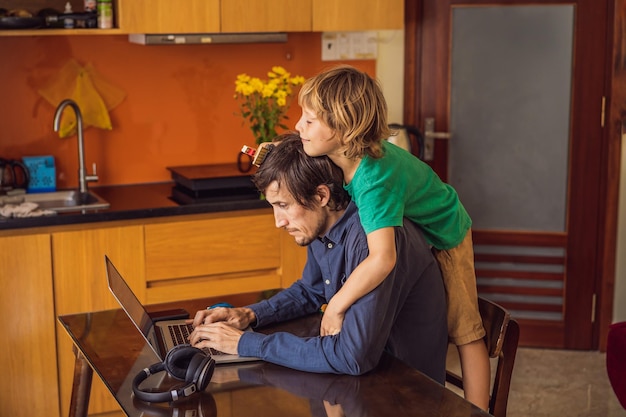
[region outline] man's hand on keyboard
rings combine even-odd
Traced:
[[[202,324],[195,327],[189,338],[191,345],[200,349],[207,348],[215,349],[228,354],[237,354],[238,342],[244,332],[231,326],[225,322],[221,321],[207,324]]]
[[[233,308],[219,307],[209,309],[198,311],[193,319],[188,321],[195,327],[198,327],[199,325],[220,322],[225,322],[232,327],[239,329],[245,329],[257,320],[253,311],[246,307]]]

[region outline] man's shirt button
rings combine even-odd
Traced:
[[[333,248],[333,244],[332,242],[328,242],[327,244],[327,248],[331,249]]]
[[[325,282],[326,285],[329,285],[330,284],[330,280],[328,279],[326,279]]]

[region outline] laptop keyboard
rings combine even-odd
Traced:
[[[182,344],[189,344],[189,335],[194,329],[191,324],[181,324],[179,325],[169,325],[167,326],[175,346]],[[225,353],[212,348],[209,348],[211,355],[222,355]]]
[[[179,325],[169,325],[168,328],[173,341],[175,345],[185,344],[189,343],[188,339],[190,334],[193,330],[193,326],[189,324],[183,324]]]

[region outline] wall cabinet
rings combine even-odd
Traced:
[[[4,321],[3,328],[10,336],[11,353],[0,360],[0,366],[9,372],[5,379],[11,383],[0,391],[0,415],[22,416],[43,415],[54,417],[68,415],[75,361],[71,340],[55,318],[60,315],[119,308],[118,304],[108,290],[104,262],[105,254],[111,259],[142,302],[150,304],[286,287],[299,278],[306,259],[306,249],[298,246],[290,235],[276,228],[271,210],[261,209],[242,212],[217,213],[102,224],[70,226],[36,234],[0,235],[0,285],[2,297],[0,311],[13,320]],[[118,404],[98,378],[94,376],[89,411],[90,415],[120,410]]]
[[[99,34],[103,35],[137,33],[210,33],[281,32],[344,31],[400,29],[404,26],[404,0],[219,0],[186,0],[182,2],[175,0],[114,0],[114,29],[62,29],[0,30],[0,36],[69,35]],[[48,0],[6,0],[4,7],[9,9],[22,8],[34,13],[46,7],[58,8],[65,4]],[[74,11],[83,11],[83,2],[77,0],[71,0]]]
[[[118,14],[120,28],[126,33],[187,33],[210,32],[220,32],[220,0],[186,0],[182,2],[178,0],[120,0]]]
[[[8,345],[0,359],[0,367],[3,371],[0,393],[0,415],[17,417],[58,415],[59,406],[59,395],[57,380],[55,329],[52,270],[50,248],[50,236],[46,234],[33,234],[35,235],[0,237],[0,312],[4,318],[0,327],[5,335]]]
[[[182,7],[179,2],[171,0],[137,0],[133,2],[126,0],[120,0],[120,28],[129,33],[157,33],[230,32],[279,32],[320,31],[352,31],[386,29],[401,29],[404,25],[404,0],[348,0],[339,2],[335,0],[221,0],[210,0],[205,3],[201,0],[194,0]]]
[[[326,31],[352,31],[384,29],[401,29],[404,25],[404,0],[257,0],[253,1],[247,0],[188,0],[183,7],[176,0],[119,0],[120,4],[119,17],[121,30],[130,33],[181,33],[206,32],[273,32]]]
[[[402,29],[404,25],[404,0],[312,0],[312,31],[352,31],[398,29]]]
[[[279,31],[284,32],[313,31],[350,31],[400,29],[404,28],[404,0],[259,0],[252,2],[248,0],[224,0],[221,4],[221,32],[258,32]]]
[[[288,32],[311,31],[312,25],[312,0],[223,0],[221,4],[221,32]]]

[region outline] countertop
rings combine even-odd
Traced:
[[[0,230],[65,225],[160,217],[207,213],[216,212],[269,208],[270,206],[266,201],[259,198],[233,199],[218,198],[214,201],[184,205],[180,205],[171,199],[172,189],[174,182],[165,182],[148,184],[105,186],[91,186],[90,189],[110,203],[110,207],[107,209],[82,213],[60,213],[55,215],[26,218],[5,218],[0,216]]]

